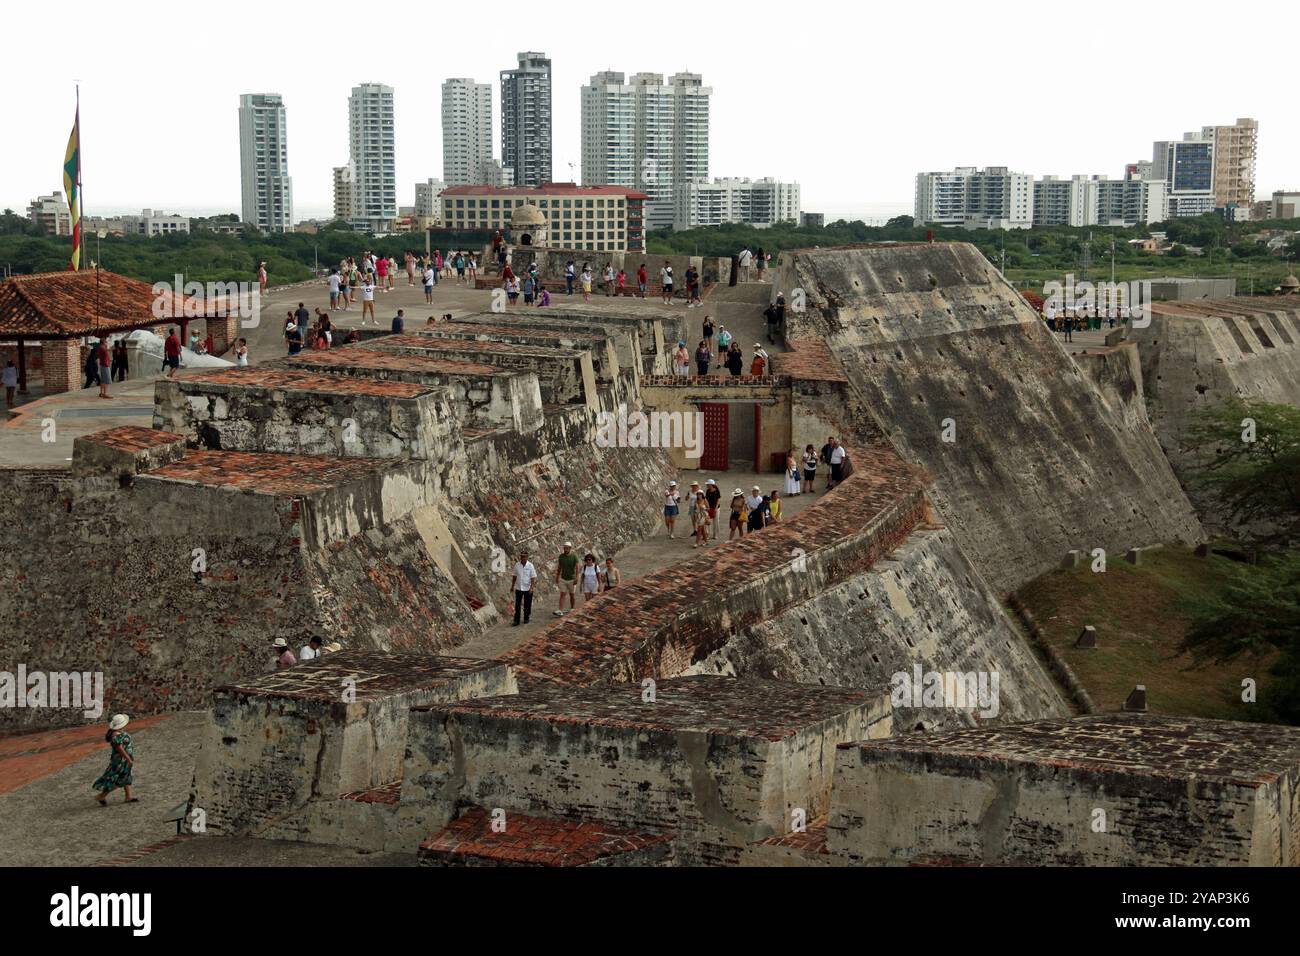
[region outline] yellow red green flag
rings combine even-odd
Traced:
[[[73,127],[67,146],[63,168],[64,185],[70,210],[73,248],[69,269],[74,271],[79,269],[81,250],[81,198],[80,194],[81,176],[79,138],[79,104],[78,104]]]

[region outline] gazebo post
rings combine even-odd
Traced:
[[[25,344],[23,338],[17,338],[17,345],[18,388],[18,394],[28,395],[26,367]]]

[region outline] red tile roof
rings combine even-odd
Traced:
[[[214,487],[224,487],[267,495],[287,497],[302,496],[357,481],[391,467],[393,462],[358,458],[347,459],[325,456],[309,456],[288,454],[201,450],[189,452],[184,458],[150,472],[150,478],[179,481]]]
[[[572,821],[532,816],[512,811],[506,815],[504,832],[494,832],[488,812],[480,807],[473,807],[420,845],[419,855],[422,860],[473,858],[488,860],[501,864],[562,867],[579,866],[672,841],[671,831],[636,830],[596,821]]]
[[[100,333],[123,331],[177,321],[177,317],[189,314],[206,314],[202,304],[188,299],[174,303],[168,292],[160,305],[161,319],[153,310],[159,296],[150,284],[100,269],[13,276],[0,284],[0,338],[52,339],[67,338]]]

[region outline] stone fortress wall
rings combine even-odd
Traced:
[[[782,254],[779,284],[802,303],[787,316],[788,336],[822,338],[841,363],[868,412],[882,425],[901,456],[934,474],[933,501],[957,540],[998,593],[1009,591],[1056,565],[1069,549],[1120,551],[1166,541],[1198,542],[1204,534],[1151,429],[1112,408],[1025,302],[972,245],[947,243],[886,245]]]
[[[596,447],[593,416],[664,370],[664,331],[680,319],[554,311],[533,323],[492,313],[398,337],[160,388],[154,429],[120,429],[79,440],[71,475],[5,472],[6,507],[40,506],[55,552],[0,559],[4,580],[38,578],[12,609],[31,626],[24,656],[37,667],[74,655],[110,673],[110,697],[141,713],[216,698],[196,768],[194,802],[212,832],[414,852],[425,865],[850,864],[1202,861],[1201,841],[1218,848],[1210,862],[1298,863],[1300,731],[1276,727],[1250,738],[1250,764],[1235,765],[1236,724],[1071,717],[1061,692],[1001,609],[998,594],[1069,548],[1197,539],[1201,532],[1147,425],[1129,356],[1106,374],[1082,372],[968,247],[889,247],[797,253],[784,263],[783,287],[807,291],[809,309],[792,315],[793,350],[774,369],[789,384],[791,436],[843,435],[853,472],[834,490],[778,526],[630,582],[543,629],[493,662],[457,659],[456,648],[491,625],[505,605],[493,559],[523,546],[545,555],[577,532],[611,554],[655,527],[661,486],[676,471],[664,450]],[[999,675],[997,708],[897,696],[898,675]],[[1084,514],[1067,496],[1055,512],[1031,488],[1144,471],[1154,486]],[[117,542],[107,574],[59,610],[61,630],[39,619],[40,602],[84,551]],[[265,645],[280,632],[301,641],[303,621],[348,644],[348,651],[267,675]],[[946,404],[959,426],[954,449],[932,440],[934,406]],[[1094,804],[1126,822],[1103,839],[1084,834]],[[205,572],[183,562],[195,537],[209,543]],[[1214,775],[1224,781],[1180,802],[1173,791]],[[79,646],[65,640],[68,627],[91,635]]]

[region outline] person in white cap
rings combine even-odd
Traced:
[[[715,541],[717,537],[718,513],[721,496],[721,492],[714,479],[708,479],[706,483],[705,494],[708,510],[709,522],[711,526],[711,536]]]
[[[555,581],[558,593],[557,609],[553,612],[553,616],[562,616],[565,612],[565,600],[567,595],[569,610],[574,610],[576,593],[578,556],[573,551],[572,541],[565,541],[562,553],[558,556],[555,574]]]
[[[674,529],[676,520],[679,513],[679,505],[681,496],[678,490],[678,483],[675,480],[671,481],[665,494],[665,501],[663,511],[665,525],[670,539],[674,538]]]
[[[745,499],[745,503],[747,514],[748,526],[747,530],[751,532],[761,530],[765,524],[764,501],[760,486],[754,484],[750,493]]]
[[[105,738],[110,748],[110,762],[108,767],[94,783],[93,788],[101,793],[95,799],[100,806],[106,806],[109,794],[114,790],[119,788],[123,789],[126,803],[138,802],[132,791],[134,755],[131,736],[124,729],[130,721],[126,714],[116,714],[110,720]]]
[[[296,665],[297,659],[289,648],[286,639],[282,638],[276,638],[273,642],[272,647],[272,651],[275,658],[274,664],[277,669],[281,669]]]

